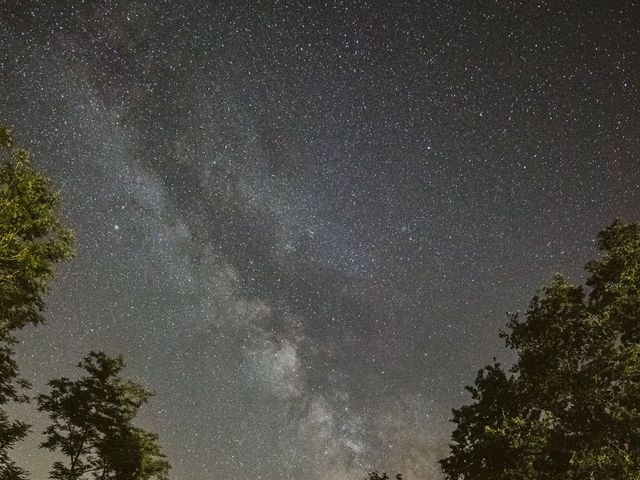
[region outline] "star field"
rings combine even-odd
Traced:
[[[56,1],[0,2],[0,122],[13,126],[17,141],[32,151],[36,165],[53,178],[63,197],[63,213],[77,235],[77,258],[62,267],[48,302],[47,325],[24,331],[19,359],[23,374],[41,391],[49,378],[72,373],[74,364],[91,348],[126,355],[130,374],[158,393],[141,414],[141,424],[157,433],[173,467],[172,478],[315,479],[358,479],[374,468],[403,472],[408,479],[440,479],[436,461],[447,453],[450,410],[468,400],[463,388],[493,356],[509,361],[498,335],[508,312],[526,308],[528,300],[557,270],[580,282],[582,265],[596,254],[595,234],[617,216],[640,221],[640,9],[638,2],[364,2]],[[46,478],[51,459],[36,449],[45,420],[29,407],[19,407],[14,414],[33,418],[34,433],[13,455],[36,478]]]

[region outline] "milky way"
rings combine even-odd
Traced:
[[[440,479],[436,461],[447,453],[450,409],[468,400],[463,388],[493,356],[510,361],[497,335],[510,311],[526,308],[528,298],[558,270],[581,282],[583,264],[595,255],[595,234],[615,217],[640,220],[640,6],[634,2],[249,2],[175,1],[44,2],[8,0],[0,3],[0,121],[13,127],[18,142],[32,150],[36,165],[52,176],[64,199],[63,213],[77,234],[77,258],[61,269],[48,303],[48,324],[23,332],[19,358],[23,374],[41,392],[50,377],[73,373],[73,365],[91,348],[127,356],[128,374],[152,387],[157,395],[141,414],[141,425],[159,433],[176,479],[240,478],[245,479],[358,479],[374,468],[405,472],[406,478]],[[13,455],[38,478],[45,478],[51,458],[35,449],[45,420],[27,406],[12,412],[33,420],[35,433]]]

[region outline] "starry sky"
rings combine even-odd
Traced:
[[[53,178],[63,197],[63,214],[77,235],[77,258],[62,267],[48,301],[47,325],[24,330],[19,356],[23,374],[41,392],[50,377],[74,374],[75,363],[92,348],[126,355],[128,375],[152,387],[158,395],[142,410],[139,424],[158,433],[176,479],[358,479],[374,468],[403,472],[408,479],[440,479],[436,461],[447,453],[450,409],[470,400],[463,388],[492,357],[510,361],[498,335],[510,312],[525,309],[530,297],[558,271],[581,283],[583,263],[596,255],[595,235],[616,216],[640,221],[640,4],[634,1],[298,1],[4,1],[0,2],[0,121],[13,127],[18,142],[33,151],[35,164]],[[45,478],[51,458],[35,449],[45,422],[30,406],[11,410],[34,423],[34,434],[15,451],[15,458],[38,478]]]

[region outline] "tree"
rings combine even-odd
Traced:
[[[640,478],[640,227],[617,220],[599,234],[600,258],[587,264],[588,277],[585,287],[572,285],[558,274],[539,296],[533,298],[524,319],[514,314],[502,336],[518,358],[509,372],[496,363],[479,371],[474,387],[466,387],[472,393],[472,403],[453,411],[455,427],[449,457],[440,461],[446,479],[493,479],[612,479],[627,480]]]
[[[157,478],[165,480],[169,465],[157,444],[158,436],[135,427],[128,427],[119,429],[111,432],[104,437],[99,444],[96,464],[100,473],[99,479],[110,480],[131,480]]]
[[[11,131],[0,124],[0,480],[13,480],[25,477],[25,472],[16,466],[8,457],[8,450],[26,435],[29,426],[22,422],[10,420],[2,407],[11,401],[18,402],[24,401],[26,397],[20,393],[22,388],[28,387],[28,383],[20,379],[17,365],[13,355],[13,348],[17,341],[13,332],[29,324],[42,323],[44,306],[43,298],[53,277],[55,264],[72,256],[72,234],[62,223],[58,215],[59,199],[49,179],[32,168],[30,154],[23,149],[15,147]]]
[[[18,421],[11,421],[2,407],[11,401],[21,402],[25,400],[24,395],[19,394],[18,386],[27,386],[26,382],[19,380],[17,366],[12,354],[12,345],[16,342],[9,335],[0,331],[0,480],[17,480],[25,477],[26,472],[18,467],[9,459],[9,451],[12,446],[25,437],[30,427],[26,423]]]
[[[369,473],[366,479],[364,480],[389,480],[389,475],[385,472],[384,471],[381,475],[376,471],[372,471],[374,472]],[[403,475],[398,473],[395,477],[396,479],[397,480],[403,480]]]
[[[50,381],[51,393],[38,396],[39,410],[47,412],[52,423],[44,432],[46,439],[42,444],[44,448],[62,453],[68,460],[54,463],[50,478],[58,480],[73,480],[85,478],[89,474],[99,480],[128,480],[165,479],[170,467],[156,442],[157,436],[134,426],[132,422],[139,408],[148,401],[151,393],[142,386],[134,382],[122,379],[120,375],[125,366],[122,357],[110,357],[101,352],[91,352],[78,366],[89,374],[75,381],[63,377]]]
[[[22,328],[26,325],[42,323],[43,298],[54,275],[54,265],[71,257],[73,252],[73,240],[71,231],[62,224],[58,213],[60,200],[49,179],[32,168],[30,154],[25,150],[14,146],[12,134],[6,127],[0,125],[0,185],[0,302],[1,326],[4,332]]]

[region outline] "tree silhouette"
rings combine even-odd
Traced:
[[[12,132],[0,124],[0,480],[13,480],[24,478],[25,474],[8,456],[9,449],[26,435],[29,426],[23,422],[11,421],[2,407],[8,403],[24,401],[26,397],[20,391],[29,384],[19,378],[18,368],[13,355],[13,347],[17,342],[14,332],[28,324],[42,323],[43,297],[53,276],[53,267],[57,263],[72,256],[72,236],[70,231],[62,225],[58,214],[59,198],[49,179],[32,168],[30,155],[27,151],[14,146]]]
[[[598,235],[601,258],[587,264],[587,289],[569,284],[562,276],[556,275],[540,296],[533,297],[524,320],[514,314],[503,336],[507,346],[517,354],[516,364],[507,372],[497,363],[480,370],[473,387],[468,387],[474,402],[453,411],[457,426],[452,435],[451,454],[440,462],[447,479],[600,479],[636,480],[640,472],[640,227],[617,220]]]
[[[366,479],[364,480],[389,480],[389,476],[385,471],[381,474],[380,474],[376,471],[372,471],[374,472],[369,473]],[[395,476],[396,480],[403,480],[403,475],[399,473]]]
[[[112,358],[101,352],[91,352],[78,366],[89,374],[75,381],[63,377],[50,381],[51,393],[38,396],[39,410],[47,412],[52,423],[44,432],[46,439],[42,444],[44,448],[62,453],[66,458],[66,462],[59,461],[54,463],[50,478],[58,480],[82,479],[88,474],[99,480],[128,480],[165,479],[170,467],[156,442],[157,436],[134,426],[132,422],[138,410],[151,396],[150,392],[137,383],[122,379],[120,375],[125,366],[122,357]]]

